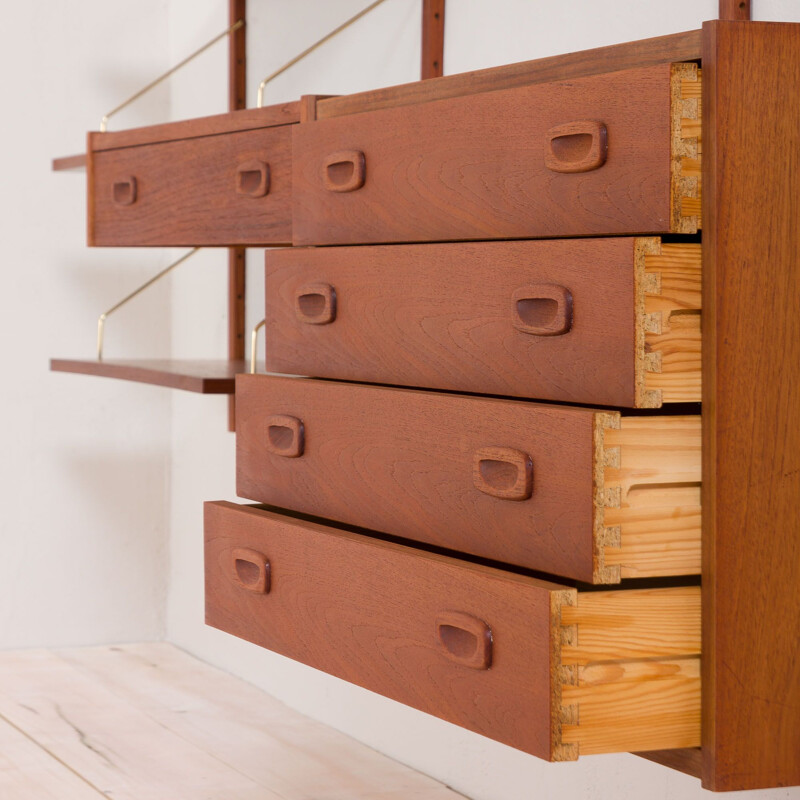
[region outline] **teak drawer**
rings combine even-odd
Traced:
[[[266,510],[221,502],[205,505],[206,623],[343,679],[545,759],[568,760],[583,754],[698,746],[700,735],[700,587],[582,592],[570,588],[405,547]]]
[[[700,225],[700,78],[696,64],[665,64],[558,82],[527,86],[362,113],[301,124],[293,129],[293,204],[294,244],[302,245],[661,233],[695,233]]]
[[[236,380],[237,493],[242,497],[490,559],[588,582],[618,582],[621,578],[700,573],[700,416],[621,417],[619,413],[582,408],[263,375],[239,375]]]
[[[89,156],[89,244],[99,246],[200,246],[290,244],[292,239],[291,212],[291,152],[290,125],[91,152]]]
[[[699,244],[662,244],[658,238],[607,238],[269,250],[266,254],[267,369],[278,373],[625,407],[658,407],[667,402],[700,402],[700,343],[701,253]]]

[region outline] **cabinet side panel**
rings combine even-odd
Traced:
[[[796,654],[800,616],[800,428],[796,422],[800,403],[800,316],[800,242],[797,225],[800,209],[800,24],[714,21],[704,25],[704,151],[703,444],[703,783],[708,789],[729,790],[800,784],[800,667]]]

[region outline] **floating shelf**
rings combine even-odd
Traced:
[[[85,171],[87,162],[87,154],[79,154],[75,155],[56,158],[52,159],[52,171]]]
[[[235,394],[235,375],[249,371],[249,365],[246,360],[182,360],[160,359],[136,360],[80,360],[52,359],[49,366],[52,371],[65,372],[106,377],[179,389],[204,394]]]

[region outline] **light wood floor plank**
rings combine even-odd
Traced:
[[[0,720],[0,797],[4,800],[98,800],[104,796],[39,746],[4,720]]]
[[[121,699],[98,681],[54,654],[46,651],[25,651],[0,654],[0,717],[9,721],[100,791],[118,800],[232,800],[285,800],[277,793],[273,792],[170,731],[130,703]]]
[[[287,800],[458,800],[462,796],[430,778],[392,760],[330,728],[298,714],[251,685],[211,667],[167,644],[140,644],[134,645],[63,650],[57,654],[121,699],[131,703],[161,725]]]

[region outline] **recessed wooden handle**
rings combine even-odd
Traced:
[[[114,182],[112,186],[112,194],[113,202],[117,205],[124,206],[131,205],[137,201],[137,179],[133,176],[129,176]]]
[[[295,311],[297,319],[302,323],[319,325],[331,323],[336,319],[336,293],[333,286],[323,283],[311,283],[298,288],[295,293]]]
[[[273,415],[267,419],[266,444],[267,450],[276,455],[290,458],[301,457],[304,451],[304,423],[296,417],[284,415]]]
[[[564,286],[549,284],[533,284],[517,289],[513,294],[513,326],[523,333],[540,336],[553,336],[565,334],[571,329],[573,321],[573,302],[571,292]]]
[[[473,481],[476,488],[486,494],[502,499],[517,501],[525,500],[531,497],[533,485],[533,467],[531,457],[525,452],[507,447],[485,447],[478,450],[475,454],[473,465]]]
[[[270,565],[268,559],[260,552],[246,548],[234,548],[231,552],[232,568],[231,572],[233,580],[242,588],[255,593],[262,594],[270,593]]]
[[[262,197],[268,194],[270,187],[270,168],[268,163],[258,160],[251,160],[238,165],[236,172],[236,192],[241,195],[255,198]]]
[[[450,659],[460,665],[475,669],[485,670],[490,668],[492,661],[492,633],[490,627],[480,619],[463,612],[445,611],[438,615],[436,621],[436,641],[441,651]]]
[[[323,167],[323,182],[326,189],[333,192],[349,192],[354,191],[362,187],[365,181],[365,157],[363,151],[353,150],[335,152],[326,158]]]
[[[607,139],[607,130],[604,124],[594,121],[576,121],[553,127],[546,133],[545,154],[545,164],[550,170],[561,173],[576,173],[590,171],[598,168],[605,163],[608,148]]]

